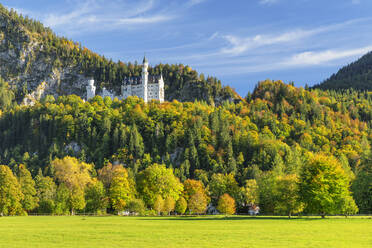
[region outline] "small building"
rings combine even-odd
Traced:
[[[250,208],[249,209],[248,213],[252,216],[252,215],[256,215],[259,214],[260,209],[258,205],[252,205],[248,207]]]

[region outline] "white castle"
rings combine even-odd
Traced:
[[[148,70],[148,60],[144,56],[143,62],[143,66],[142,73],[141,77],[133,77],[125,78],[123,83],[121,87],[121,95],[118,96],[103,87],[101,96],[104,97],[108,96],[112,99],[117,98],[120,100],[126,98],[130,96],[137,96],[144,99],[145,103],[152,100],[159,100],[160,102],[164,102],[164,81],[162,75],[149,75]],[[96,87],[94,84],[94,79],[90,79],[86,87],[87,93],[87,100],[93,98],[96,94]]]

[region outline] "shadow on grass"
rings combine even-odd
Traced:
[[[140,220],[163,221],[173,220],[174,221],[226,221],[224,220],[233,221],[250,221],[271,220],[281,220],[294,221],[298,220],[311,221],[316,221],[323,220],[319,217],[294,217],[290,218],[282,216],[259,216],[255,217],[251,216],[200,216],[194,215],[196,216],[162,216],[148,217],[144,217],[140,218]]]

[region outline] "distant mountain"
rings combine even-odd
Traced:
[[[80,44],[54,34],[51,29],[44,27],[42,23],[32,20],[4,7],[0,3],[0,76],[12,86],[16,93],[17,101],[22,101],[25,96],[37,98],[50,94],[55,96],[75,94],[85,98],[86,94],[85,88],[89,77],[93,76],[98,85],[97,91],[100,92],[103,86],[114,91],[119,92],[123,79],[129,76],[140,76],[141,66],[135,63],[114,62],[89,50]],[[225,100],[234,100],[242,98],[229,87],[222,87],[221,82],[213,77],[205,77],[189,67],[181,64],[174,65],[160,64],[149,69],[150,74],[158,74],[162,73],[165,81],[165,96],[168,101],[176,99],[180,101],[188,101],[201,100],[219,103]]]
[[[331,77],[320,84],[315,86],[315,88],[328,89],[346,89],[351,88],[359,90],[372,90],[372,52],[369,52],[358,60],[340,69],[337,73],[332,75]]]

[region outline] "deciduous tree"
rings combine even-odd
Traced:
[[[169,216],[170,212],[171,212],[175,210],[175,200],[171,197],[167,197],[164,201],[164,209],[163,209]]]
[[[39,201],[35,187],[35,182],[32,178],[31,174],[27,169],[25,165],[21,164],[18,167],[18,178],[22,193],[23,193],[24,197],[21,201],[23,209],[28,212],[34,209],[38,206],[38,201]]]
[[[164,201],[162,197],[160,196],[162,195],[157,195],[154,202],[153,206],[154,210],[158,213],[159,216],[162,211],[163,211],[164,207]]]
[[[21,188],[17,179],[13,174],[9,167],[4,165],[0,165],[0,215],[11,215],[22,214],[23,212],[21,203],[24,197]]]
[[[289,175],[281,176],[277,179],[276,186],[276,196],[275,207],[274,212],[280,214],[286,214],[290,218],[292,214],[298,213],[302,211],[304,207],[304,205],[301,200],[299,193],[299,185],[298,187],[299,179],[295,174]]]
[[[166,165],[153,164],[144,170],[140,172],[137,178],[137,186],[139,194],[142,196],[147,205],[153,207],[156,199],[159,195],[163,198],[171,197],[176,200],[178,199],[183,189],[183,186],[180,182],[178,178],[174,176],[172,169],[164,167]]]
[[[59,183],[63,183],[69,191],[69,199],[71,214],[74,214],[75,210],[82,210],[85,206],[85,198],[84,194],[86,185],[92,182],[91,174],[93,171],[93,165],[78,161],[76,158],[70,157],[66,157],[62,159],[56,159],[52,161],[51,165],[54,170],[55,177]]]
[[[304,167],[300,179],[300,194],[303,201],[306,205],[306,210],[308,213],[319,214],[324,218],[328,214],[334,214],[341,213],[341,209],[339,203],[350,194],[349,189],[349,178],[345,173],[340,164],[335,158],[326,155],[318,154],[313,157]]]
[[[182,197],[180,197],[177,201],[176,203],[175,210],[177,213],[178,214],[183,215],[185,212],[187,208],[187,201]]]
[[[110,184],[109,195],[112,206],[115,210],[120,211],[124,210],[126,203],[135,198],[135,189],[133,183],[129,180],[127,170],[121,166],[122,167],[118,167],[115,171]]]
[[[225,193],[219,198],[218,203],[217,209],[220,213],[228,215],[230,215],[234,214],[236,210],[235,205],[235,200],[229,195]]]

